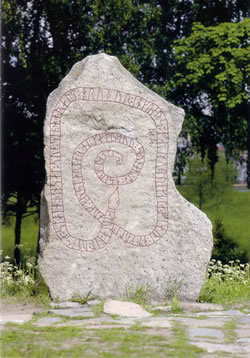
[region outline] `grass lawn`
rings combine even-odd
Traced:
[[[213,223],[218,217],[222,220],[226,231],[229,236],[237,243],[247,251],[250,259],[250,191],[246,192],[241,192],[232,190],[226,197],[222,199],[220,205],[216,206],[212,202],[207,204],[204,209],[207,214]]]
[[[36,252],[38,235],[39,229],[39,221],[37,213],[36,215],[29,216],[23,219],[22,223],[21,240],[21,245],[23,245],[21,248],[22,259],[25,259],[25,256],[35,256]],[[8,256],[13,260],[15,238],[14,234],[15,226],[15,218],[10,216],[9,222],[5,225],[2,226],[1,248],[3,251],[3,257]]]
[[[247,252],[249,258],[250,260],[250,191],[245,192],[241,192],[236,190],[231,190],[225,195],[221,198],[212,199],[208,201],[204,204],[203,210],[208,216],[212,222],[214,224],[217,219],[221,220],[228,236],[243,249]],[[185,186],[178,186],[178,190],[185,198]],[[197,206],[197,203],[193,203]]]

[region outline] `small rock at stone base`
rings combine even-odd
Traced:
[[[104,304],[104,313],[113,314],[120,315],[118,316],[133,317],[137,317],[144,318],[152,316],[152,314],[151,314],[145,310],[139,305],[131,302],[121,301],[111,300],[107,300]]]

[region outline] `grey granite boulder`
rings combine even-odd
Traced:
[[[206,268],[210,258],[212,246],[212,228],[207,216],[183,198],[177,191],[172,178],[172,173],[176,152],[177,138],[180,132],[184,116],[183,110],[167,102],[136,80],[120,63],[115,57],[101,54],[88,57],[74,65],[69,73],[49,96],[44,131],[45,156],[47,179],[42,195],[41,206],[40,246],[41,252],[39,263],[41,272],[49,287],[52,297],[67,300],[77,293],[84,297],[89,293],[104,298],[122,297],[129,288],[148,287],[149,300],[160,303],[165,300],[166,292],[179,285],[181,299],[194,300],[198,296],[205,277]]]

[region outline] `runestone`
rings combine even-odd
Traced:
[[[184,117],[184,111],[166,101],[137,81],[120,63],[117,58],[103,54],[88,57],[74,65],[70,72],[48,98],[44,132],[46,183],[41,196],[40,249],[39,267],[53,298],[70,299],[76,293],[85,296],[90,292],[102,298],[115,298],[124,296],[128,290],[144,287],[148,292],[149,301],[164,302],[168,293],[177,283],[181,299],[193,300],[197,298],[204,280],[206,268],[211,255],[212,243],[212,231],[211,224],[206,215],[184,199],[176,190],[172,175],[178,138]]]

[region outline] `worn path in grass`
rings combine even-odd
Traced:
[[[1,357],[5,358],[14,357],[41,357],[45,358],[64,357],[111,357],[155,357],[203,357],[250,357],[250,304],[240,305],[225,309],[219,305],[191,303],[182,303],[183,312],[178,314],[171,313],[169,306],[150,307],[151,316],[147,315],[143,317],[129,317],[129,313],[120,313],[128,316],[103,313],[103,303],[96,301],[91,301],[84,305],[70,302],[51,305],[47,310],[42,310],[30,304],[1,304],[1,328],[2,348]]]

